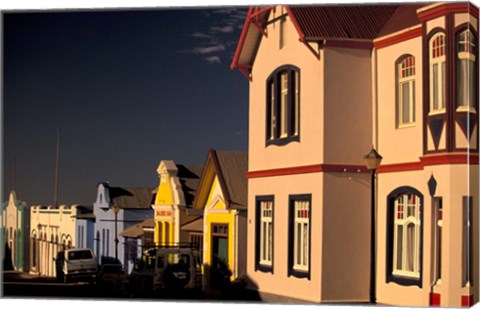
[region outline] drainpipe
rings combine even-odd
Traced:
[[[433,210],[431,234],[432,235],[431,240],[432,240],[431,251],[431,255],[432,265],[433,269],[431,269],[430,294],[430,298],[433,294],[434,286],[437,280],[438,275],[437,271],[436,244],[436,240],[435,233],[437,226],[437,219],[434,198],[437,186],[437,183],[432,172],[432,174],[427,184],[428,186],[429,192],[431,199],[431,209]],[[431,305],[431,298],[429,301],[429,305]]]
[[[238,272],[239,274],[238,267],[238,247],[239,243],[238,234],[239,236],[238,229],[238,225],[239,227],[238,220],[238,210],[235,210],[234,213],[234,240],[233,238],[234,243],[233,250],[234,266],[234,270],[233,274],[235,280],[238,276]]]

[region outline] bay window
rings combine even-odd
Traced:
[[[458,110],[468,110],[474,108],[475,104],[475,69],[476,57],[474,52],[475,48],[475,40],[473,35],[470,30],[468,29],[457,35],[457,45],[456,49],[457,53],[457,88],[457,93],[456,98]]]
[[[446,96],[446,53],[445,36],[443,33],[439,33],[430,38],[429,50],[430,72],[430,114],[441,113],[445,112]]]

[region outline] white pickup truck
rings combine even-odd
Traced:
[[[68,249],[58,252],[55,259],[56,267],[56,275],[57,281],[65,282],[66,283],[74,281],[85,281],[94,282],[98,272],[98,265],[95,256],[91,249],[85,248],[78,248],[76,249]]]

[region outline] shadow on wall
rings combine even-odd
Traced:
[[[240,301],[257,302],[261,302],[262,300],[258,292],[258,286],[247,276],[242,276],[231,282],[230,278],[232,274],[227,264],[222,261],[218,261],[212,266],[207,264],[203,264],[204,274],[205,292],[216,298],[222,300]]]

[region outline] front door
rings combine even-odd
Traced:
[[[212,240],[211,263],[211,287],[214,288],[221,288],[221,287],[229,284],[230,280],[231,272],[229,268],[228,262],[229,258],[228,253],[228,224],[212,224]]]

